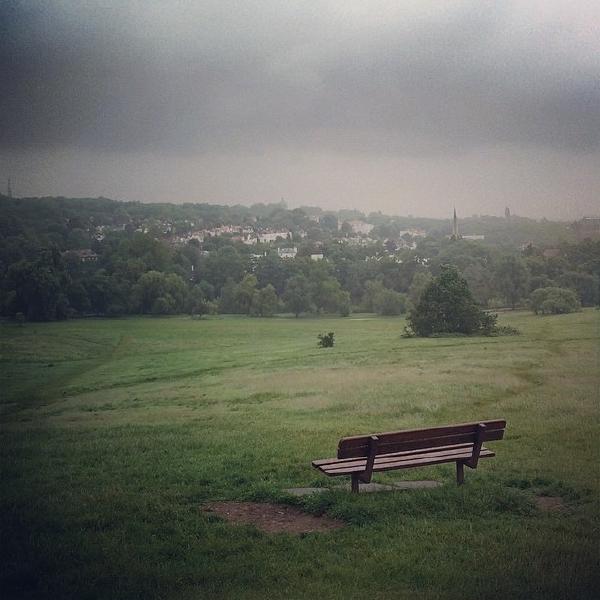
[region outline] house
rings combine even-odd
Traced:
[[[244,234],[244,236],[242,242],[246,245],[256,245],[258,242],[258,238],[256,234],[252,233],[250,234]]]
[[[339,241],[345,241],[348,245],[353,246],[359,246],[363,247],[368,245],[374,243],[373,241],[362,237],[356,236],[345,238]]]
[[[401,237],[407,236],[414,237],[426,237],[427,233],[425,230],[416,228],[410,228],[408,229],[400,230],[398,234],[400,238]]]
[[[478,234],[474,234],[476,235],[464,235],[463,234],[462,239],[466,240],[475,241],[484,240],[486,236]]]
[[[321,253],[316,253],[310,255],[311,260],[315,261],[319,261],[324,259],[324,255]]]
[[[77,258],[81,262],[85,263],[92,262],[96,262],[98,259],[98,255],[90,249],[81,249],[77,250],[73,250],[67,251],[62,253],[63,256],[69,256]]]
[[[348,225],[352,228],[352,231],[356,234],[361,234],[368,235],[373,229],[375,225],[358,220],[351,220],[353,221],[348,221]]]
[[[413,241],[407,241],[406,239],[400,238],[401,239],[397,240],[397,245],[398,249],[405,249],[412,250],[416,249],[417,244]]]
[[[279,231],[268,231],[262,232],[258,234],[258,241],[261,243],[268,243],[277,241],[279,239],[288,239],[290,235],[290,232],[286,230],[281,230]]]
[[[278,256],[283,259],[294,259],[296,256],[298,251],[296,247],[292,247],[290,248],[278,248],[277,251]]]

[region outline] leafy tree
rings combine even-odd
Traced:
[[[373,307],[376,313],[380,315],[390,316],[399,315],[406,311],[406,307],[407,299],[406,295],[383,287],[376,295],[373,301]]]
[[[484,313],[477,305],[465,281],[454,267],[447,266],[442,268],[441,274],[432,281],[422,293],[419,303],[411,312],[408,318],[409,325],[415,334],[421,336],[428,336],[441,333],[454,333],[471,334],[479,332],[488,333],[492,331],[495,326],[496,316]]]
[[[339,282],[334,278],[330,276],[325,276],[318,279],[312,283],[311,290],[312,299],[318,310],[331,313],[339,312],[346,317],[349,312],[350,299],[349,294],[342,289]]]
[[[263,317],[271,317],[277,312],[279,301],[275,288],[270,284],[265,287],[254,292],[251,310],[251,314]]]
[[[139,233],[135,233],[131,239],[124,242],[119,253],[128,258],[137,258],[142,260],[145,265],[146,269],[157,271],[163,271],[167,269],[170,263],[171,253],[168,247],[164,244],[150,236]]]
[[[319,218],[319,223],[322,228],[331,232],[337,232],[338,228],[338,219],[336,215],[331,213],[327,213]]]
[[[353,234],[353,229],[351,225],[346,221],[344,221],[341,226],[340,230],[343,235],[345,236],[349,236]]]
[[[255,293],[257,289],[257,278],[253,275],[246,275],[242,281],[235,287],[234,298],[237,311],[244,314],[250,314]]]
[[[303,275],[297,275],[287,280],[283,298],[289,310],[297,317],[303,312],[308,312],[314,309],[312,301],[310,287],[307,278]]]
[[[489,268],[487,265],[481,262],[474,262],[467,266],[462,273],[476,301],[483,306],[488,306],[489,301],[494,295],[494,287],[492,278],[490,277]]]
[[[175,300],[168,294],[159,297],[152,303],[151,314],[158,315],[165,315],[174,314],[176,311],[176,307]]]
[[[182,278],[174,273],[168,274],[155,271],[149,271],[140,277],[139,281],[133,288],[132,292],[134,308],[144,314],[171,314],[185,310],[187,292],[187,288]]]
[[[224,246],[203,259],[200,263],[199,270],[199,277],[211,283],[216,289],[218,293],[228,280],[239,281],[243,278],[247,265],[244,259],[234,247],[230,246]]]
[[[556,283],[545,274],[541,274],[539,275],[535,275],[530,278],[529,288],[530,292],[539,288],[550,287],[556,287]]]
[[[574,312],[580,309],[580,304],[575,291],[570,289],[555,287],[541,288],[534,290],[530,296],[530,305],[535,314],[561,314]]]
[[[196,315],[201,317],[203,315],[209,313],[210,309],[209,304],[200,285],[194,285],[190,291],[188,297],[188,311],[192,316]]]
[[[90,313],[91,305],[86,288],[80,281],[72,282],[67,286],[67,296],[69,304],[74,310],[81,314]]]
[[[431,282],[433,278],[429,272],[421,271],[415,272],[415,274],[408,290],[408,297],[413,306],[417,306],[420,300],[422,293]]]
[[[232,278],[228,278],[221,290],[221,293],[219,299],[219,312],[226,314],[235,313],[237,308],[236,304],[235,295],[237,287]]]
[[[583,306],[593,306],[598,304],[599,296],[599,280],[598,276],[576,271],[566,271],[559,277],[558,282],[561,287],[569,288],[576,291]]]
[[[65,273],[61,268],[60,257],[56,252],[45,252],[34,262],[22,260],[10,266],[7,274],[7,278],[15,294],[11,298],[11,313],[21,312],[26,315],[27,320],[34,321],[53,320],[59,318],[65,318],[68,314],[68,301],[61,288],[69,282]]]
[[[512,255],[508,255],[501,258],[495,269],[495,278],[498,289],[513,309],[526,293],[528,289],[529,272],[525,263],[521,258]]]
[[[264,287],[269,284],[273,286],[278,294],[282,294],[285,288],[285,283],[288,278],[297,273],[295,261],[283,260],[276,253],[272,253],[260,258],[257,263],[255,272],[259,286]]]
[[[385,288],[381,280],[370,280],[365,283],[364,288],[364,292],[362,300],[362,306],[361,308],[367,312],[375,312],[375,303],[377,295],[382,292]]]

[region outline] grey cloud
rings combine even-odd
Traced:
[[[310,148],[313,144],[344,152],[434,153],[463,151],[478,145],[501,143],[532,144],[587,152],[598,148],[600,131],[600,90],[596,60],[585,66],[567,52],[553,53],[553,61],[547,59],[542,45],[553,41],[540,30],[532,48],[523,47],[522,35],[511,32],[511,3],[458,2],[452,10],[417,20],[392,10],[388,24],[366,18],[364,28],[339,16],[343,4],[325,3],[322,15],[313,10],[297,10],[280,3],[187,4],[163,3],[144,13],[144,5],[97,4],[57,3],[55,11],[46,3],[5,2],[2,7],[3,38],[0,47],[4,85],[0,101],[0,145],[28,147],[82,146],[87,148],[176,152],[231,151],[278,144]]]
[[[283,194],[290,203],[445,216],[453,203],[464,213],[502,211],[507,203],[519,214],[567,216],[596,211],[600,187],[600,3],[547,0],[400,0],[285,2],[278,0],[85,0],[0,0],[0,177],[11,175],[18,194],[106,195],[125,199],[230,202],[277,201]]]

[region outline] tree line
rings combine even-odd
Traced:
[[[38,201],[32,204],[12,201],[0,218],[0,312],[5,318],[18,316],[30,320],[50,320],[89,315],[112,316],[135,314],[179,314],[234,313],[265,317],[284,311],[298,316],[305,313],[333,313],[344,315],[356,310],[388,315],[402,314],[415,305],[432,278],[441,274],[444,265],[453,265],[468,284],[476,302],[483,308],[516,307],[530,304],[543,295],[538,289],[569,289],[583,306],[597,305],[600,270],[600,241],[561,241],[550,255],[534,244],[522,250],[513,245],[494,245],[446,238],[443,232],[433,230],[412,249],[398,249],[393,237],[377,238],[364,247],[347,244],[331,219],[316,220],[298,208],[291,211],[281,205],[259,207],[254,213],[222,215],[217,209],[205,209],[204,222],[224,223],[224,218],[261,219],[263,223],[287,222],[293,234],[301,225],[305,235],[278,243],[297,246],[298,253],[295,259],[281,259],[273,245],[248,246],[225,236],[173,247],[155,231],[140,232],[131,226],[131,207],[103,199],[87,208],[84,202],[63,200],[45,203]],[[112,219],[112,223],[127,222],[110,230],[99,240],[90,235],[90,211],[95,223]],[[135,205],[141,215],[148,206],[148,215],[167,208],[150,205]],[[377,218],[377,228],[397,227],[396,221]],[[92,253],[88,258],[77,251],[88,247]],[[318,251],[325,259],[313,260],[310,255]]]

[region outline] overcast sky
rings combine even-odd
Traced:
[[[188,1],[0,0],[0,178],[12,177],[15,195],[104,196],[123,200],[231,203],[275,202],[283,197],[289,205],[316,204],[326,208],[356,208],[404,215],[449,216],[454,205],[460,214],[503,214],[506,204],[518,215],[569,219],[600,211],[600,1],[498,0],[418,0]]]

